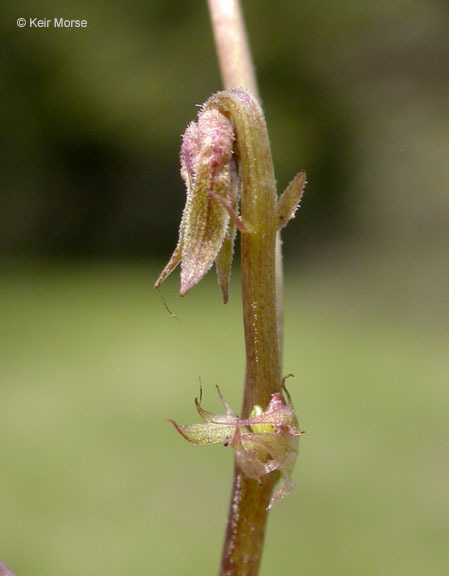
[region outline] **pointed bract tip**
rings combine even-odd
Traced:
[[[197,279],[195,278],[184,278],[181,272],[181,282],[179,292],[179,296],[181,297],[185,297],[188,292],[197,284],[202,277]]]

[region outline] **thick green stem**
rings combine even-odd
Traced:
[[[247,418],[254,404],[266,407],[273,393],[280,390],[281,371],[277,321],[276,296],[276,187],[267,130],[262,110],[254,96],[241,90],[228,90],[211,97],[204,108],[213,107],[232,118],[235,132],[235,152],[241,180],[241,217],[249,232],[241,234],[241,265],[243,310],[247,364],[243,405],[240,417]],[[261,484],[246,477],[236,465],[221,571],[222,575],[256,576],[262,554],[267,508],[278,474],[272,474],[264,478]]]
[[[250,142],[244,140],[249,136],[236,125],[238,146],[243,187],[242,194],[242,217],[251,229],[251,234],[242,234],[241,247],[241,263],[243,310],[247,362],[244,394],[241,418],[247,417],[254,403],[266,407],[272,393],[279,390],[281,370],[282,324],[282,264],[280,234],[276,232],[276,226],[274,221],[276,192],[270,149],[263,114],[260,110],[261,120],[258,125],[262,138],[259,142],[249,134]],[[273,473],[263,477],[261,484],[245,476],[236,464],[220,572],[220,576],[257,576],[263,549],[268,504],[279,473]],[[208,0],[213,30],[224,88],[228,89],[240,87],[248,88],[258,97],[258,89],[243,20],[238,0]]]
[[[277,194],[269,141],[263,112],[254,96],[242,90],[230,90],[217,94],[209,99],[204,110],[212,107],[229,116],[233,120],[235,135],[235,151],[241,179],[241,218],[249,232],[241,234],[241,264],[243,311],[247,362],[244,401],[241,417],[246,418],[254,404],[267,405],[272,393],[280,391],[280,358],[277,334],[276,285],[276,233],[277,229],[276,208]]]

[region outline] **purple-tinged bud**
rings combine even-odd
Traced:
[[[227,296],[227,282],[232,259],[232,245],[235,235],[234,228],[229,226],[230,220],[229,211],[237,209],[238,197],[238,188],[233,157],[232,158],[234,137],[232,123],[225,115],[214,109],[207,109],[199,113],[198,122],[189,124],[184,134],[180,153],[181,173],[187,187],[187,199],[180,227],[178,244],[172,257],[156,282],[156,288],[172,271],[181,262],[181,280],[180,295],[185,295],[206,274],[213,264],[224,243],[224,256],[220,259],[219,280],[226,302]]]
[[[265,122],[258,101],[247,91],[240,89],[231,89],[216,94],[207,101],[198,116],[198,121],[189,124],[184,134],[180,153],[181,173],[187,187],[187,199],[180,226],[178,244],[170,260],[155,283],[156,288],[181,263],[180,295],[184,296],[207,272],[216,263],[219,284],[226,303],[228,296],[228,289],[236,228],[243,233],[253,233],[274,241],[275,228],[283,228],[293,216],[300,200],[305,180],[305,173],[300,171],[276,204],[275,182]],[[245,216],[244,221],[238,216],[239,199],[242,192],[244,197]],[[264,202],[257,202],[258,190],[263,191]]]

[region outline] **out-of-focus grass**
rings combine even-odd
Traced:
[[[223,307],[211,276],[183,300],[176,299],[176,278],[162,290],[178,319],[170,318],[160,299],[151,289],[157,269],[143,264],[40,264],[3,269],[0,286],[0,557],[21,576],[34,575],[124,574],[191,575],[217,573],[232,473],[232,452],[220,446],[200,448],[187,444],[163,420],[170,416],[183,423],[197,420],[193,403],[201,376],[205,408],[219,409],[214,384],[218,384],[233,407],[239,409],[244,361],[238,286],[234,285],[230,305]],[[297,374],[289,383],[302,427],[306,430],[294,476],[298,490],[274,507],[270,519],[262,574],[441,576],[447,572],[447,537],[449,525],[447,427],[448,396],[446,355],[448,340],[437,327],[394,314],[347,265],[325,273],[311,269],[288,279],[286,300],[285,371]]]

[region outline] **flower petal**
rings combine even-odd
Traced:
[[[233,436],[235,431],[235,426],[230,425],[213,423],[199,424],[194,424],[179,426],[175,421],[168,419],[167,421],[172,423],[178,432],[186,439],[192,443],[199,445],[219,443],[229,443]]]

